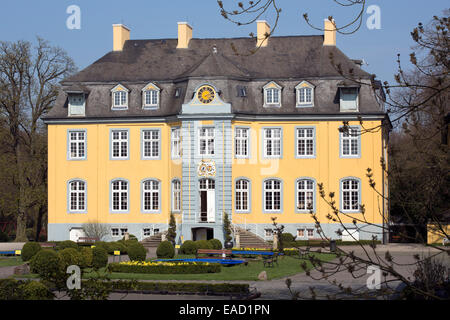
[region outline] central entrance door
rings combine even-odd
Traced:
[[[200,213],[199,222],[206,222],[208,223],[215,222],[215,184],[214,180],[210,179],[202,179],[199,181],[200,189],[199,187],[200,197]]]

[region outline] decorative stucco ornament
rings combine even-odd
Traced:
[[[215,162],[212,160],[201,160],[198,166],[198,175],[204,177],[214,177],[216,174],[216,169]]]

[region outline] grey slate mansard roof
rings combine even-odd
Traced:
[[[338,86],[344,79],[333,66],[329,58],[332,54],[335,64],[340,64],[344,73],[352,68],[354,77],[370,84],[370,75],[335,46],[323,46],[323,36],[284,36],[286,37],[270,37],[268,46],[260,48],[256,53],[249,55],[249,51],[255,48],[256,40],[251,38],[215,39],[190,39],[189,49],[176,49],[178,39],[136,40],[127,40],[122,51],[110,52],[80,72],[66,79],[61,83],[63,88],[58,96],[55,106],[44,119],[67,119],[67,92],[69,88],[82,86],[87,94],[85,118],[165,117],[179,115],[182,104],[190,101],[196,88],[201,84],[210,83],[218,89],[222,100],[232,105],[232,114],[257,115],[339,114],[339,105]],[[363,114],[372,114],[383,115],[384,111],[376,99],[370,86],[363,85],[360,89],[359,112]],[[315,86],[315,95],[314,108],[296,108],[295,87],[304,79]],[[141,89],[151,81],[161,88],[161,107],[156,110],[143,110]],[[275,81],[283,88],[281,108],[263,108],[263,86],[270,81]],[[130,89],[128,110],[111,110],[111,89],[119,83]],[[247,87],[247,97],[238,97],[237,86]],[[181,98],[176,98],[174,93],[177,88],[181,88]],[[236,48],[240,55],[236,55],[231,46]]]

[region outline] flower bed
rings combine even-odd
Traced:
[[[183,262],[156,262],[134,261],[125,261],[127,262],[114,263],[108,264],[108,270],[112,272],[129,273],[165,274],[189,274],[212,273],[217,273],[221,271],[221,266],[217,263]]]

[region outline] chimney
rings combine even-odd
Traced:
[[[193,30],[191,26],[186,22],[178,22],[178,40],[177,49],[187,49],[190,41],[192,38],[192,32]]]
[[[326,46],[336,46],[336,25],[334,19],[330,20],[325,18],[324,23],[324,40],[323,45]]]
[[[124,25],[122,24],[113,24],[113,51],[122,51],[125,43],[125,41],[130,39],[130,29]]]
[[[267,37],[266,39],[266,34],[269,34],[270,36],[270,27],[266,20],[258,20],[257,23],[257,47],[266,47],[268,44],[269,39]]]

